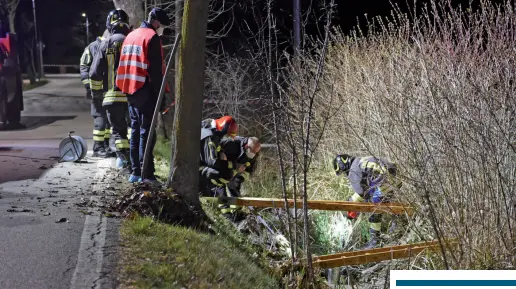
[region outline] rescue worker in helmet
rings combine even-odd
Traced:
[[[394,192],[400,189],[402,184],[398,174],[396,164],[385,159],[377,158],[371,156],[365,157],[358,157],[346,154],[338,154],[333,161],[333,165],[336,175],[343,174],[348,177],[350,185],[354,193],[347,201],[360,202],[368,201],[373,203],[388,202],[392,197]],[[373,213],[369,218],[370,228],[370,238],[365,247],[367,249],[377,247],[380,236],[382,215]],[[348,212],[347,217],[352,220],[358,217],[358,212]]]
[[[90,70],[90,74],[92,97],[97,99],[102,98],[102,105],[106,109],[108,118],[112,126],[112,133],[114,137],[117,157],[116,164],[117,168],[126,170],[130,170],[129,153],[128,128],[126,119],[127,103],[127,96],[119,89],[115,83],[116,76],[119,63],[122,44],[130,30],[129,25],[129,18],[126,12],[120,9],[116,9],[111,11],[107,16],[106,25],[110,35],[101,42],[98,53],[94,57]]]
[[[151,153],[147,168],[142,168],[144,154],[154,113],[165,72],[164,56],[162,44],[160,37],[165,26],[170,25],[170,20],[166,12],[159,8],[153,8],[150,12],[147,21],[143,21],[140,27],[131,32],[123,43],[122,52],[116,80],[117,86],[128,95],[129,111],[131,122],[131,138],[130,149],[132,172],[128,182],[144,182],[159,185],[154,173],[154,159],[152,153],[156,140],[155,133],[151,143]],[[171,91],[166,85],[165,92]]]
[[[233,177],[234,163],[228,159],[222,151],[220,143],[223,138],[235,138],[238,131],[238,123],[230,116],[224,116],[220,118],[210,121],[210,126],[201,127],[200,152],[200,178],[199,182],[201,194],[205,196],[213,196],[224,192],[225,187]]]
[[[235,139],[227,138],[222,139],[220,146],[221,146],[221,150],[226,157],[228,161],[232,161],[234,165],[233,177],[229,183],[220,191],[220,195],[224,195],[230,197],[241,197],[241,186],[244,181],[248,179],[255,169],[257,156],[261,148],[261,143],[257,137],[248,137],[236,136]],[[234,222],[238,222],[245,218],[240,206],[232,205],[230,206],[222,204],[218,206],[222,214]]]
[[[94,142],[93,149],[93,157],[111,157],[115,156],[115,152],[111,150],[109,142],[111,134],[111,126],[109,123],[105,109],[102,105],[102,98],[96,98],[92,99],[89,74],[94,55],[96,54],[103,39],[102,37],[97,37],[97,39],[91,43],[85,48],[80,60],[80,70],[81,80],[85,87],[86,91],[86,98],[91,99],[91,115],[94,121],[93,138]]]

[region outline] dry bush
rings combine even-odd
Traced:
[[[249,136],[254,135],[263,138],[267,138],[270,132],[267,129],[269,122],[270,107],[263,97],[263,93],[264,83],[259,64],[257,59],[231,57],[223,54],[216,57],[212,57],[208,62],[205,76],[206,90],[206,102],[203,108],[203,118],[214,117],[216,118],[226,114],[233,116],[239,124],[239,134]]]
[[[516,13],[511,3],[500,6],[484,2],[478,10],[453,9],[448,1],[434,1],[419,16],[410,18],[398,11],[388,20],[375,19],[366,37],[357,32],[350,37],[334,31],[326,62],[326,68],[321,82],[314,116],[321,126],[328,113],[332,116],[325,128],[325,133],[317,154],[318,166],[324,168],[335,153],[344,152],[388,157],[400,165],[405,184],[398,195],[400,201],[413,203],[419,209],[419,215],[427,222],[411,227],[412,233],[432,229],[434,238],[457,238],[461,244],[457,250],[447,250],[445,261],[451,268],[481,269],[512,268],[516,265],[516,197],[515,110],[516,106],[515,81]],[[312,58],[308,56],[305,62],[309,64]]]

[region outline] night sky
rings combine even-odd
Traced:
[[[85,18],[80,15],[84,12],[89,15],[90,27],[90,42],[104,31],[106,13],[114,6],[106,0],[36,0],[37,20],[42,39],[46,46],[44,50],[44,64],[78,64],[80,56],[86,44],[85,25]],[[405,8],[407,0],[390,1],[386,0],[336,0],[338,11],[333,23],[340,25],[344,31],[348,31],[356,25],[358,17],[363,20],[366,12],[369,18],[379,15],[389,15],[391,8],[390,2],[398,3]],[[286,0],[277,1],[279,6],[276,12],[279,16],[284,18],[285,25],[291,25],[292,1]],[[26,14],[28,19],[32,19],[32,0],[21,0],[17,15]],[[314,0],[302,0],[304,11],[311,2],[318,2]],[[455,4],[460,3],[467,5],[468,0],[453,0]],[[238,37],[238,30],[234,30],[230,37]],[[23,17],[17,17],[17,27],[19,27]],[[24,38],[23,32],[17,28],[20,39]],[[414,0],[408,0],[411,4]],[[418,1],[419,3],[428,1]]]

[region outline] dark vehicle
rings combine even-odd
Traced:
[[[23,127],[20,123],[21,117],[21,111],[24,109],[23,100],[21,69],[20,68],[17,50],[17,39],[16,34],[12,34],[6,29],[4,21],[0,21],[0,129]]]

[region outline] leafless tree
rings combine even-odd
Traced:
[[[35,54],[36,48],[35,41],[35,37],[33,32],[34,26],[34,22],[28,18],[24,12],[20,16],[22,19],[22,25],[21,29],[26,36],[25,37],[23,44],[24,45],[23,49],[25,64],[31,85],[32,84],[36,83],[36,73]]]
[[[16,13],[20,0],[0,0],[0,9],[1,7],[3,13],[7,15],[10,27],[10,31],[13,33],[16,33],[15,21]]]

